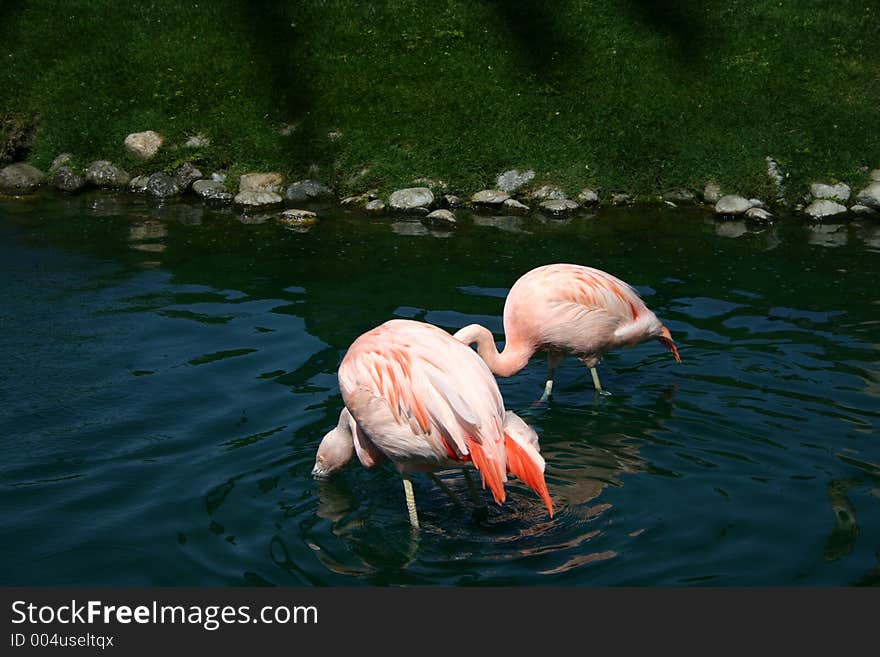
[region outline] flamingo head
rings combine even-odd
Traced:
[[[312,474],[315,478],[327,477],[341,469],[349,463],[355,454],[352,432],[350,428],[348,411],[343,409],[338,425],[325,434],[318,448]]]
[[[670,332],[666,327],[661,325],[661,329],[660,333],[657,337],[657,340],[665,347],[671,351],[677,362],[682,362],[677,348],[673,340]]]

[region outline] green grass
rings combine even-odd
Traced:
[[[29,1],[0,7],[0,116],[37,117],[39,127],[30,161],[44,169],[58,152],[71,151],[80,163],[106,157],[138,172],[167,168],[187,158],[209,169],[281,171],[292,178],[316,176],[349,193],[377,187],[385,192],[419,177],[442,179],[464,194],[491,185],[495,175],[508,168],[534,168],[538,182],[555,182],[573,192],[590,185],[604,194],[623,190],[647,196],[680,186],[700,188],[712,177],[726,190],[770,197],[764,156],[776,156],[796,192],[816,180],[841,180],[857,185],[866,179],[865,168],[880,167],[880,131],[876,127],[880,102],[880,9],[873,2],[763,1],[576,0],[503,2],[495,0],[250,2],[243,1],[118,3],[109,0]],[[127,158],[122,143],[128,132],[154,129],[168,137],[168,146],[148,165]],[[210,136],[213,144],[196,154],[173,146],[198,131]],[[291,122],[299,125],[290,137],[281,136],[278,129]]]

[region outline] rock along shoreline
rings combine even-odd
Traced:
[[[126,191],[162,201],[186,195],[195,196],[210,204],[232,204],[244,215],[256,211],[277,211],[280,223],[299,227],[316,222],[317,215],[297,206],[318,202],[335,203],[344,208],[359,208],[370,214],[406,214],[421,217],[425,224],[435,228],[452,228],[456,225],[455,210],[464,207],[521,216],[536,213],[558,218],[582,209],[593,210],[607,206],[640,205],[690,206],[711,211],[723,218],[743,218],[757,222],[773,222],[775,211],[798,214],[814,219],[877,214],[880,210],[880,168],[866,173],[868,181],[855,195],[849,185],[836,181],[819,181],[811,185],[809,191],[795,200],[787,199],[784,175],[775,159],[767,157],[767,174],[776,190],[775,198],[766,201],[729,192],[710,179],[702,190],[676,189],[654,196],[638,196],[620,190],[603,194],[586,186],[572,194],[553,184],[536,184],[536,172],[512,169],[498,174],[493,186],[474,192],[465,199],[451,192],[444,181],[421,178],[413,181],[418,185],[399,189],[383,198],[375,189],[342,198],[320,180],[308,179],[288,181],[278,172],[246,172],[230,185],[224,172],[204,173],[190,162],[183,162],[170,171],[159,171],[134,177],[109,160],[96,160],[83,169],[74,168],[71,154],[60,154],[45,173],[22,161],[0,167],[0,194],[15,197],[27,196],[48,185],[67,195],[93,188]],[[127,135],[124,148],[144,162],[152,158],[162,146],[164,138],[152,131]],[[208,138],[197,135],[200,145]]]

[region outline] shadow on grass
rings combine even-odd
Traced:
[[[284,147],[291,161],[301,165],[322,160],[321,141],[315,130],[315,123],[310,117],[314,102],[314,94],[298,56],[302,49],[302,35],[308,34],[310,17],[307,12],[297,13],[289,3],[276,0],[251,0],[240,3],[240,13],[245,30],[250,34],[251,51],[255,57],[255,65],[263,69],[268,80],[269,88],[268,92],[272,97],[280,130],[288,126],[292,126]]]
[[[675,54],[681,63],[690,66],[696,66],[701,62],[706,50],[708,30],[700,3],[693,0],[627,0],[628,9],[633,16],[658,32],[671,38],[675,46]]]

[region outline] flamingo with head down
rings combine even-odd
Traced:
[[[506,347],[499,354],[492,333],[482,325],[472,324],[459,330],[454,337],[467,344],[476,343],[478,352],[496,376],[509,377],[523,369],[536,351],[547,351],[549,371],[542,400],[546,401],[552,392],[554,371],[567,354],[575,355],[590,369],[595,389],[602,392],[596,366],[601,356],[610,350],[632,346],[650,339],[656,339],[671,351],[677,362],[681,360],[676,346],[669,331],[646,305],[630,285],[601,270],[573,264],[550,264],[530,270],[515,282],[506,299],[503,314]]]
[[[544,461],[538,450],[537,434],[518,417],[505,409],[496,381],[487,367],[474,351],[436,326],[410,320],[391,320],[361,335],[351,345],[337,372],[344,405],[337,426],[325,435],[318,449],[313,475],[326,476],[341,468],[356,455],[365,467],[372,467],[388,457],[402,474],[411,526],[419,526],[410,474],[450,467],[475,466],[497,503],[503,503],[508,472],[520,478],[541,497],[552,517],[553,507],[544,478]]]

